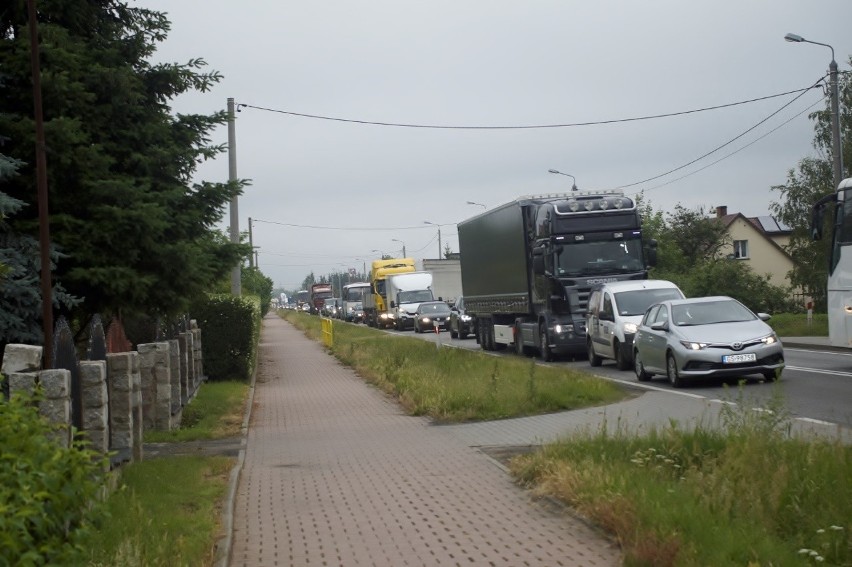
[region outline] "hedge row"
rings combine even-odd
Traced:
[[[227,294],[208,295],[194,303],[190,312],[202,331],[202,349],[204,372],[210,380],[232,380],[245,381],[249,380],[254,370],[259,339],[261,319],[260,299],[256,296],[247,296],[237,297]]]

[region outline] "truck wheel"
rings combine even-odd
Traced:
[[[623,348],[621,344],[616,340],[614,344],[614,352],[617,370],[627,370],[631,368],[631,363],[627,358]]]
[[[592,367],[600,367],[602,364],[602,358],[596,355],[594,351],[592,340],[589,338],[587,342],[588,361]]]
[[[548,345],[547,329],[543,322],[540,326],[540,357],[544,362],[548,362],[553,360],[553,355]]]

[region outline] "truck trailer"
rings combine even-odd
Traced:
[[[375,327],[390,328],[394,326],[393,316],[389,309],[389,302],[386,289],[386,278],[390,275],[400,273],[415,272],[415,261],[411,258],[398,258],[396,259],[388,259],[374,260],[371,267],[370,278],[370,291],[365,295],[363,303],[365,322],[370,326]]]
[[[643,245],[639,213],[633,200],[616,191],[602,192],[580,192],[522,197],[458,223],[462,283],[464,291],[466,313],[471,316],[476,339],[484,350],[497,350],[512,345],[518,353],[529,356],[538,352],[543,360],[551,360],[558,355],[579,356],[586,353],[585,314],[591,287],[615,280],[647,279],[646,255],[651,266],[656,262],[656,243],[650,241],[647,252]]]
[[[431,287],[433,282],[433,273],[420,271],[389,275],[386,280],[386,290],[390,308],[390,312],[393,318],[395,330],[402,331],[414,327],[414,318],[417,308],[422,302],[435,300]]]

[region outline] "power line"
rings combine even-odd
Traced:
[[[640,191],[633,195],[669,185],[702,171],[740,152],[768,136],[789,123],[803,114],[807,112],[825,99],[825,96],[811,105],[771,130],[747,144],[698,169],[679,177],[661,184],[648,188],[644,188]]]
[[[485,126],[463,125],[440,125],[401,123],[344,118],[310,114],[258,106],[245,103],[237,104],[238,111],[246,108],[312,119],[376,126],[425,129],[468,130],[508,130],[561,128],[602,125],[666,118],[716,110],[763,101],[796,93],[803,93],[815,87],[811,86],[804,89],[799,89],[742,101],[695,109],[645,116],[571,123],[528,125],[507,125]]]
[[[798,95],[764,118],[743,132],[733,138],[702,155],[682,165],[668,171],[646,179],[623,185],[617,186],[616,189],[622,189],[635,186],[650,181],[660,178],[685,168],[720,150],[736,141],[766,122],[799,99],[810,90],[817,87],[824,79],[824,75],[809,88],[801,90]]]
[[[427,229],[429,225],[419,225],[404,227],[335,227],[312,225],[304,225],[257,219],[252,218],[252,222],[258,222],[300,228],[318,229],[325,230],[365,231],[394,231],[419,229],[417,230]],[[450,226],[454,223],[435,223],[431,226]]]

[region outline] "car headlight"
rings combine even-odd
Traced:
[[[461,320],[467,322],[471,321],[472,317],[467,315],[462,315],[461,318]]]
[[[430,322],[430,318],[428,317],[424,317],[420,320],[425,323],[429,323]]]
[[[630,334],[634,334],[637,332],[638,326],[634,323],[630,322],[626,322],[623,326],[623,331],[626,333]]]
[[[681,344],[686,348],[690,350],[699,350],[703,349],[707,347],[707,343],[702,343],[686,341],[680,341]]]
[[[778,342],[777,334],[772,334],[762,338],[760,341],[766,345],[770,345],[775,343]]]
[[[556,324],[554,328],[555,333],[560,334],[563,332],[563,329],[561,325],[560,324]]]

